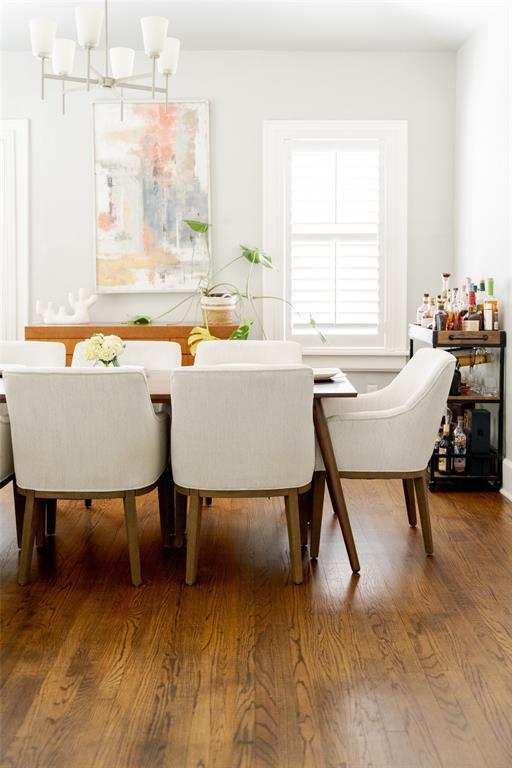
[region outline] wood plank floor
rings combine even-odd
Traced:
[[[362,567],[360,577],[351,575],[337,523],[326,505],[319,562],[310,566],[305,557],[306,584],[291,585],[284,513],[280,500],[217,500],[204,515],[198,586],[184,587],[184,552],[161,550],[155,494],[138,499],[144,586],[131,588],[121,503],[97,501],[88,510],[79,502],[60,502],[53,551],[34,558],[33,574],[39,578],[26,588],[16,586],[17,552],[10,487],[0,491],[2,611],[1,702],[1,766],[28,768],[306,768],[509,768],[512,764],[512,506],[498,494],[430,494],[436,557],[425,558],[419,530],[409,529],[399,482],[344,482]]]

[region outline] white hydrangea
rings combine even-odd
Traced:
[[[123,353],[125,346],[121,338],[116,335],[104,335],[99,333],[86,340],[84,350],[84,356],[86,360],[95,361],[100,361],[104,363],[109,363],[115,360],[119,355]]]

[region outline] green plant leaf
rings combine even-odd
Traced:
[[[203,222],[196,220],[184,220],[191,230],[198,233],[206,233],[209,228],[208,222]]]
[[[327,339],[326,338],[318,327],[316,322],[312,315],[310,315],[309,324],[311,327],[315,329],[319,336],[322,343],[326,343]]]
[[[151,324],[152,320],[153,319],[149,316],[140,315],[135,317],[130,321],[128,321],[132,324],[139,325],[146,325]]]
[[[230,340],[246,340],[248,339],[251,327],[254,321],[253,320],[249,320],[239,325],[239,327],[234,331],[233,331],[229,337]]]
[[[273,268],[272,260],[270,256],[262,251],[258,248],[250,248],[244,245],[240,245],[242,252],[242,256],[250,262],[256,264],[260,264],[265,267],[269,268]]]

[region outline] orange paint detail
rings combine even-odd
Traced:
[[[111,214],[106,212],[101,212],[98,217],[98,227],[103,230],[107,231],[113,228],[115,223]]]

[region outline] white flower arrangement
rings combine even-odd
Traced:
[[[124,352],[125,345],[121,338],[116,335],[104,335],[101,333],[95,333],[90,338],[85,340],[84,355],[85,359],[96,363],[100,363],[107,366],[111,365],[115,367],[119,367],[118,356]]]

